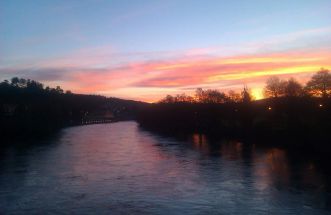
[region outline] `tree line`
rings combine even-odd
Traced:
[[[137,107],[144,104],[138,102],[115,98],[108,98],[104,96],[75,94],[70,91],[65,91],[59,86],[53,88],[46,86],[39,82],[33,80],[14,77],[10,81],[6,80],[0,82],[0,136],[19,137],[24,137],[34,135],[43,135],[65,126],[83,124],[88,120],[95,119],[102,119],[106,117],[111,117],[115,120],[133,118]]]
[[[290,138],[294,138],[293,147],[306,147],[310,150],[327,151],[331,152],[330,137],[329,132],[331,128],[331,75],[328,70],[322,69],[314,74],[304,86],[293,78],[285,80],[275,77],[270,77],[266,82],[264,89],[266,99],[254,100],[250,93],[249,89],[246,87],[239,93],[231,91],[227,93],[216,90],[209,89],[207,90],[197,89],[194,96],[187,96],[183,94],[175,96],[167,96],[159,102],[152,104],[141,110],[138,120],[141,126],[147,129],[163,133],[180,134],[185,134],[200,133],[223,138],[247,138],[278,139],[280,143]]]
[[[297,79],[291,78],[288,80],[282,80],[277,77],[272,77],[267,80],[265,89],[265,93],[266,97],[271,97],[276,98],[286,96],[291,97],[310,96],[326,98],[330,97],[331,89],[331,75],[328,69],[322,69],[312,76],[310,80],[306,83],[305,87],[296,80]]]
[[[61,94],[65,91],[59,86],[54,87],[56,88],[52,88],[48,86],[44,87],[45,86],[41,83],[34,80],[27,79],[15,77],[13,77],[10,81],[6,80],[2,81],[0,84],[0,88],[2,95],[9,92],[10,91],[16,91],[20,89],[31,93],[48,93]],[[72,92],[68,90],[65,93],[69,94]]]
[[[266,84],[264,88],[264,97],[267,98],[292,97],[317,97],[326,98],[330,97],[331,91],[331,76],[330,71],[325,69],[321,68],[321,70],[314,74],[304,87],[303,85],[294,78],[290,78],[287,80],[283,80],[276,76],[271,77],[267,79]],[[220,91],[216,89],[211,89],[203,90],[202,88],[198,88],[195,92],[195,95],[193,96],[186,95],[185,93],[176,95],[175,96],[169,95],[159,101],[159,103],[179,103],[183,102],[188,103],[211,103],[246,102],[254,100],[254,96],[251,94],[249,89],[245,86],[243,90],[239,93],[231,90],[226,93]]]

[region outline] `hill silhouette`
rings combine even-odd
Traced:
[[[65,92],[59,87],[53,88],[45,87],[40,83],[36,81],[17,78],[15,77],[8,81],[4,81],[0,83],[0,131],[2,137],[18,137],[37,136],[47,134],[65,126],[77,125],[104,120],[113,120],[111,121],[133,119],[136,117],[136,111],[139,106],[143,106],[145,103],[135,101],[116,98],[108,98],[103,96],[75,94],[69,91]]]

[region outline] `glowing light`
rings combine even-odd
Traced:
[[[254,99],[259,100],[264,98],[263,92],[263,88],[254,88],[251,90],[252,96],[253,94]]]
[[[269,105],[268,110],[272,110],[272,107],[270,106]]]
[[[323,104],[319,104],[319,107],[323,107]]]
[[[249,71],[237,73],[223,74],[208,77],[207,81],[209,82],[213,82],[225,80],[235,80],[251,78],[263,76],[274,75],[297,74],[295,73],[308,73],[314,71],[318,71],[320,68],[320,66],[304,66],[300,67],[294,67],[275,69],[271,69],[268,71]],[[327,66],[326,68],[330,68],[331,66]]]
[[[79,55],[67,59],[73,59],[72,62],[68,60],[49,62],[41,66],[44,67],[62,67],[69,71],[65,73],[64,81],[59,83],[58,81],[49,81],[44,84],[52,86],[60,85],[67,89],[71,89],[76,93],[91,93],[130,99],[142,100],[148,102],[157,102],[167,94],[179,94],[183,93],[190,94],[198,87],[207,88],[214,88],[222,91],[235,90],[247,84],[254,99],[258,100],[264,98],[263,87],[267,78],[274,75],[286,79],[290,77],[294,77],[303,84],[308,80],[311,74],[319,71],[321,67],[331,70],[331,51],[324,52],[317,50],[312,51],[306,51],[306,55],[301,52],[286,52],[269,54],[229,56],[227,57],[210,55],[202,57],[196,57],[178,56],[173,58],[150,61],[141,60],[126,62],[118,66],[108,65],[102,56],[99,60],[96,56],[92,61],[89,56],[87,57]],[[79,62],[84,62],[83,66],[90,65],[85,69],[80,69]],[[104,68],[96,67],[102,63],[106,64]],[[315,107],[319,107],[318,103]]]

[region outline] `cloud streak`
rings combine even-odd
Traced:
[[[89,93],[152,101],[157,100],[168,93],[191,93],[196,87],[215,88],[223,90],[241,88],[246,84],[256,92],[262,88],[266,79],[272,75],[277,75],[285,78],[294,77],[303,82],[307,81],[311,75],[322,67],[331,69],[331,50],[330,45],[318,46],[314,48],[306,48],[302,47],[293,49],[276,50],[280,44],[296,42],[300,38],[304,41],[313,36],[323,36],[331,32],[331,28],[321,28],[291,33],[287,35],[277,36],[264,41],[250,43],[243,45],[242,53],[238,53],[239,47],[211,47],[173,52],[160,52],[156,53],[142,52],[123,54],[118,54],[111,45],[79,50],[62,58],[52,59],[28,66],[24,65],[8,68],[0,67],[0,73],[3,78],[17,76],[38,80],[50,85],[61,85],[66,89],[70,89],[78,93]]]
[[[54,68],[23,69],[19,70],[9,69],[2,69],[0,72],[7,75],[16,74],[26,77],[33,78],[42,81],[50,82],[61,81],[65,87],[80,93],[89,93],[102,94],[125,97],[129,95],[133,95],[137,98],[148,101],[164,96],[164,92],[191,92],[186,89],[192,89],[202,86],[216,88],[223,90],[231,88],[236,89],[241,88],[244,84],[248,84],[252,88],[261,88],[266,78],[272,75],[287,77],[293,76],[303,82],[322,67],[331,69],[331,52],[323,51],[318,51],[306,53],[290,51],[270,54],[248,55],[244,55],[233,57],[211,57],[207,58],[190,60],[185,57],[165,61],[139,62],[132,62],[115,67],[95,68],[82,68],[76,67]],[[144,93],[140,92],[136,93],[137,89],[145,89]],[[127,95],[121,94],[121,92],[127,93]],[[113,94],[115,92],[120,94]]]

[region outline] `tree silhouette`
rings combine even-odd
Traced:
[[[69,91],[64,93],[60,86],[55,88],[45,87],[40,83],[36,81],[27,79],[21,79],[16,77],[11,79],[10,83],[7,81],[0,82],[0,136],[4,136],[13,137],[17,136],[46,134],[64,126],[80,124],[84,123],[86,118],[86,113],[94,114],[104,119],[106,113],[111,112],[114,118],[119,119],[135,117],[136,112],[135,108],[142,103],[114,98],[107,98],[102,96],[74,94]]]
[[[270,77],[266,82],[266,86],[264,90],[264,93],[266,97],[272,97],[276,98],[284,95],[285,88],[286,84],[286,82],[281,80],[277,77]]]
[[[11,85],[14,86],[18,86],[19,80],[19,78],[17,77],[13,77],[11,80]]]
[[[204,92],[204,102],[207,103],[225,103],[227,101],[227,97],[224,93],[217,90],[213,90],[209,89],[205,91]]]
[[[164,98],[159,101],[159,103],[192,103],[194,102],[194,98],[183,93],[184,94],[178,94],[175,96],[168,95]]]
[[[166,96],[166,97],[160,100],[160,103],[174,103],[175,102],[175,98],[173,96],[169,95]]]
[[[63,88],[62,90],[60,86],[57,86],[55,89],[56,92],[60,94],[64,93],[63,92]]]
[[[240,93],[235,92],[234,90],[230,90],[229,92],[228,90],[228,97],[231,102],[239,102],[241,101],[241,97]]]
[[[246,85],[243,89],[242,93],[241,91],[242,102],[244,103],[248,103],[252,101],[252,97],[247,86]]]
[[[204,99],[204,92],[202,88],[197,88],[195,93],[195,97],[197,101],[198,102],[202,102]]]
[[[290,78],[286,83],[284,91],[285,96],[291,97],[300,96],[303,94],[303,88],[301,84],[296,80],[294,78]]]
[[[215,89],[202,90],[201,88],[198,88],[196,91],[195,97],[197,102],[202,103],[224,103],[228,101],[228,97],[225,95],[226,94]]]
[[[322,68],[321,70],[312,76],[311,80],[307,83],[306,88],[306,89],[311,95],[318,96],[325,98],[329,96],[331,92],[331,75],[328,70]]]

